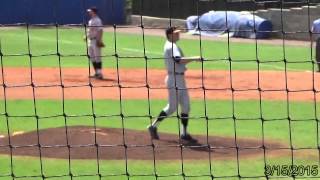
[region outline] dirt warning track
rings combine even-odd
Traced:
[[[125,69],[120,69],[118,75],[116,70],[112,69],[104,69],[105,80],[88,79],[89,72],[87,68],[63,68],[61,77],[58,68],[33,68],[32,75],[33,75],[34,95],[31,80],[31,73],[29,68],[4,68],[4,79],[6,87],[6,98],[9,99],[66,99],[120,99],[120,92],[122,99],[167,99],[167,91],[164,81],[166,74],[165,70]],[[287,100],[288,97],[290,101],[313,101],[318,98],[318,92],[320,89],[320,74],[309,72],[293,72],[271,71],[235,71],[204,71],[203,76],[200,70],[188,70],[186,74],[187,84],[192,99],[204,99],[204,89],[206,99],[215,99],[226,100],[230,99],[239,100],[245,100],[249,99],[258,100]],[[2,89],[0,95],[4,100],[4,92]]]

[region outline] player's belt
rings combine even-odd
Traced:
[[[178,72],[172,73],[174,72],[168,72],[168,74],[174,75],[172,74],[179,75],[184,75],[184,72]]]
[[[95,40],[97,38],[88,38],[91,40]]]

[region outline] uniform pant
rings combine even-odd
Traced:
[[[165,81],[168,89],[168,103],[166,107],[162,110],[169,116],[177,110],[177,109],[178,102],[181,108],[181,113],[185,114],[189,114],[190,110],[190,103],[188,91],[185,80],[184,75],[175,75],[171,74],[166,77]]]
[[[88,44],[88,51],[89,57],[92,62],[100,63],[101,61],[101,48],[97,47],[96,42],[96,40],[90,40]]]

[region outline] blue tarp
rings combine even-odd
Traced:
[[[318,41],[320,42],[319,40],[320,36],[320,19],[315,19],[317,20],[314,20],[311,29],[312,27],[313,39]]]
[[[315,19],[317,20],[313,21],[312,32],[314,33],[313,36],[314,34],[314,39],[316,39],[320,37],[320,19]]]
[[[248,13],[233,11],[210,11],[200,16],[191,16],[187,18],[187,27],[191,34],[200,34],[199,29],[201,29],[201,35],[216,36],[220,35],[229,31],[230,32],[230,36],[248,38],[256,38],[258,39],[269,38],[272,30],[272,23],[269,21],[255,15]]]
[[[320,19],[315,19],[317,20],[313,21],[312,32],[315,33],[320,33]]]

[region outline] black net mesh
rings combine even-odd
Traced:
[[[46,10],[52,19],[42,23],[31,18],[32,10],[26,11],[19,23],[0,22],[0,52],[2,89],[0,128],[0,180],[5,179],[278,179],[296,179],[319,178],[318,169],[320,160],[318,118],[318,81],[315,38],[317,34],[312,31],[312,23],[318,14],[316,1],[229,1],[137,0],[129,1],[105,0],[97,1],[102,20],[109,25],[103,25],[106,48],[102,49],[102,57],[104,79],[87,78],[95,72],[90,61],[87,34],[88,29],[86,9],[95,3],[79,0],[81,15],[77,23],[64,23],[76,10],[63,14],[60,0],[52,0]],[[180,138],[180,108],[159,127],[160,140],[151,139],[147,128],[166,103],[166,89],[164,82],[166,72],[163,61],[164,30],[168,27],[175,26],[190,15],[200,16],[209,10],[225,12],[225,27],[221,29],[210,29],[197,26],[198,36],[182,34],[180,44],[186,54],[200,56],[203,61],[190,67],[185,76],[191,97],[190,131],[199,142],[193,143],[183,142]],[[228,12],[245,10],[251,13],[253,21],[252,29],[239,30],[243,33],[261,33],[256,27],[255,15],[271,12],[268,19],[274,23],[273,30],[264,32],[270,34],[271,39],[263,40],[256,38],[246,39],[232,37],[237,30],[228,28]],[[136,21],[131,24],[112,23],[119,16],[118,11],[125,12],[130,5]],[[223,38],[205,36],[206,32],[219,32],[224,31]],[[303,27],[293,30],[287,25],[297,18],[292,26]],[[147,16],[156,16],[163,19],[148,19]],[[8,11],[15,11],[14,7],[7,5]],[[184,26],[180,27],[184,31],[192,30]],[[195,24],[201,24],[199,17]],[[304,39],[299,42],[291,39]],[[288,14],[289,10],[297,13]]]

